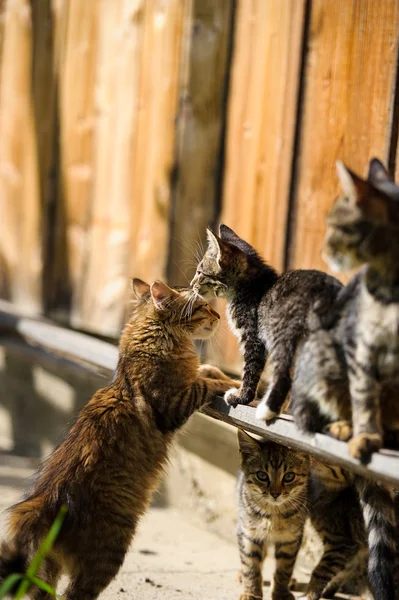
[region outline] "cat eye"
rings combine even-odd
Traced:
[[[262,471],[258,471],[256,474],[257,478],[261,481],[264,482],[268,482],[269,480],[269,478],[266,472]]]
[[[296,476],[294,472],[288,472],[283,476],[283,480],[285,483],[289,483],[292,482],[295,478]]]

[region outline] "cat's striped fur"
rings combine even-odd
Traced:
[[[301,544],[305,520],[309,517],[323,544],[323,555],[312,573],[307,592],[307,600],[317,600],[321,597],[332,597],[336,591],[364,591],[367,586],[367,541],[359,501],[354,485],[354,477],[339,467],[330,465],[272,442],[256,440],[240,430],[238,434],[241,459],[241,468],[237,482],[237,534],[241,563],[242,600],[254,600],[262,597],[262,566],[269,543],[274,543],[276,562],[272,592],[272,599],[277,600],[284,598],[292,600],[294,596],[288,589],[296,558]],[[285,483],[284,478],[288,473],[292,481]]]
[[[0,555],[0,582],[16,567],[19,573],[24,570],[53,522],[61,505],[66,505],[68,512],[60,534],[51,552],[44,561],[40,574],[43,579],[55,587],[61,572],[65,571],[71,579],[65,594],[65,600],[94,600],[118,573],[141,516],[146,510],[168,457],[168,450],[175,433],[187,420],[194,411],[231,386],[232,381],[214,367],[204,366],[200,367],[193,340],[209,338],[217,326],[219,315],[200,297],[194,298],[192,292],[177,292],[161,282],[154,282],[151,287],[140,280],[134,280],[134,313],[121,335],[119,360],[114,378],[110,385],[98,391],[83,409],[63,441],[43,465],[25,499],[10,509],[9,539],[2,544]],[[51,598],[44,592],[38,589],[31,591],[36,599]]]
[[[370,164],[369,177],[367,181],[358,177],[341,163],[338,170],[344,195],[337,200],[327,219],[328,227],[324,254],[331,264],[342,271],[367,264],[339,294],[333,311],[326,315],[312,315],[313,331],[299,353],[292,393],[292,409],[297,424],[306,431],[319,431],[325,429],[337,438],[349,440],[349,451],[354,457],[367,460],[370,454],[382,446],[385,433],[392,439],[399,428],[399,187],[392,182],[382,164],[375,158]],[[376,600],[391,600],[395,597],[392,569],[396,550],[395,533],[395,519],[393,501],[395,491],[387,486],[363,482],[358,484],[369,541],[369,578]]]
[[[239,600],[254,600],[263,597],[262,565],[266,555],[268,545],[274,543],[276,564],[272,590],[272,600],[284,599],[294,600],[294,595],[288,590],[295,562],[302,540],[303,531],[308,511],[307,499],[308,489],[309,458],[272,442],[259,442],[239,429],[238,436],[241,459],[241,467],[237,483],[237,534],[241,563],[241,574],[242,594]]]
[[[266,264],[254,248],[225,225],[221,223],[218,237],[208,230],[208,248],[198,266],[196,274],[190,285],[200,294],[212,292],[227,299],[227,314],[230,325],[239,340],[244,359],[242,385],[240,390],[232,389],[224,397],[229,405],[248,404],[255,399],[260,378],[267,359],[270,382],[265,395],[257,410],[256,416],[260,419],[271,420],[283,410],[291,385],[291,376],[297,350],[308,334],[307,316],[316,298],[324,305],[330,305],[342,286],[338,280],[317,270],[294,270],[278,275],[274,269]]]

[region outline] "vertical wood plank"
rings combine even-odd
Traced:
[[[94,131],[95,118],[94,87],[97,52],[98,22],[99,0],[69,0],[57,6],[57,58],[59,129],[59,140],[55,139],[54,151],[58,156],[56,193],[57,193],[56,213],[54,226],[58,230],[54,242],[54,256],[51,270],[53,289],[49,291],[51,312],[52,316],[64,321],[70,319],[75,324],[81,309],[82,288],[85,272],[88,222],[91,208],[91,198],[93,182]]]
[[[291,174],[292,154],[294,142],[305,11],[305,0],[239,0],[237,10],[233,59],[228,111],[226,162],[222,214],[220,219],[256,247],[270,264],[279,269],[283,268],[284,260]],[[209,348],[210,359],[228,368],[239,369],[241,362],[236,339],[228,330],[227,324],[223,319],[217,339]],[[225,313],[224,302],[218,301],[217,306],[221,313]]]
[[[220,156],[222,141],[221,135],[224,118],[224,98],[227,78],[229,51],[232,33],[231,26],[234,4],[233,0],[193,0],[192,19],[188,33],[186,62],[180,94],[180,104],[177,125],[177,144],[172,212],[170,253],[168,269],[168,278],[173,283],[186,283],[195,270],[194,255],[195,242],[199,239],[204,243],[206,226],[215,221],[219,199],[217,199]]]
[[[184,0],[151,0],[151,2],[125,0],[116,2],[102,1],[100,13],[99,49],[96,82],[97,93],[96,152],[94,164],[95,179],[93,189],[84,282],[82,282],[82,304],[74,319],[74,324],[108,335],[118,335],[123,318],[128,276],[132,274],[150,280],[164,275],[167,247],[170,186],[169,178],[173,161],[174,125],[177,97],[181,35],[185,4]]]
[[[336,159],[344,160],[356,171],[365,176],[369,159],[376,155],[386,162],[388,158],[398,52],[399,10],[399,0],[389,0],[379,4],[371,0],[339,0],[332,2],[321,0],[314,0],[312,4],[306,66],[306,85],[303,110],[301,117],[301,137],[296,194],[296,215],[291,264],[299,268],[327,268],[320,255],[325,229],[325,215],[332,204],[339,190],[335,169]]]
[[[3,295],[32,313],[40,313],[42,306],[41,278],[42,274],[40,187],[31,82],[32,48],[32,17],[29,0],[16,0],[6,4],[4,18],[4,37],[2,47],[0,103],[0,264]]]

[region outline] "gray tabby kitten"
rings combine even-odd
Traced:
[[[229,405],[248,404],[255,398],[259,381],[267,359],[272,369],[271,382],[263,399],[257,408],[256,417],[268,421],[279,415],[282,410],[291,386],[291,370],[298,346],[307,336],[307,316],[316,299],[323,305],[330,306],[342,286],[335,278],[316,270],[296,270],[287,272],[279,276],[273,268],[267,265],[253,247],[226,226],[221,224],[218,237],[208,229],[208,248],[197,268],[196,274],[191,283],[194,291],[202,295],[212,292],[218,296],[225,296],[228,302],[227,315],[232,329],[238,337],[244,358],[244,367],[242,384],[239,390],[231,389],[224,396]]]
[[[310,515],[312,523],[323,542],[324,552],[318,564],[313,571],[307,590],[307,600],[317,600],[321,597],[332,597],[337,591],[358,592],[367,587],[367,544],[358,496],[353,486],[353,477],[338,467],[331,466],[272,442],[256,440],[239,429],[238,436],[241,459],[241,467],[237,483],[237,504],[238,512],[237,535],[241,561],[241,582],[243,590],[240,600],[254,600],[262,597],[262,566],[269,543],[275,543],[276,565],[272,590],[272,600],[293,600],[294,596],[288,589],[295,562],[301,543],[306,517]]]
[[[355,457],[365,460],[382,446],[384,437],[391,438],[399,431],[399,189],[390,179],[384,167],[376,158],[370,164],[368,180],[362,179],[338,162],[338,173],[344,193],[336,202],[326,219],[328,225],[325,248],[325,257],[331,265],[340,270],[347,270],[367,264],[338,295],[333,311],[324,315],[311,314],[310,324],[313,331],[299,353],[292,393],[292,410],[297,424],[304,431],[319,431],[325,429],[339,439],[349,440],[349,452]],[[369,541],[369,579],[376,599],[394,599],[392,567],[396,550],[394,505],[395,491],[387,486],[363,482],[358,484]]]
[[[241,563],[241,582],[243,590],[240,600],[255,600],[263,597],[262,565],[266,555],[268,544],[274,543],[276,564],[271,597],[275,600],[283,599],[294,600],[294,595],[288,590],[295,562],[302,540],[303,531],[308,511],[307,503],[309,464],[309,458],[272,442],[259,442],[239,429],[238,436],[241,459],[241,469],[239,473],[237,485],[237,497],[238,513],[237,534]]]

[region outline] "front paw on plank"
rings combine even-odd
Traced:
[[[238,404],[247,405],[254,399],[245,394],[243,394],[241,390],[233,388],[227,391],[224,396],[225,402],[230,406],[236,407]]]
[[[272,421],[279,416],[278,413],[277,413],[270,409],[270,408],[267,403],[263,400],[258,406],[256,410],[256,419],[268,422]]]
[[[348,442],[351,438],[353,434],[352,424],[349,421],[343,420],[341,421],[337,421],[329,424],[324,428],[323,433],[341,441]]]
[[[371,434],[363,433],[365,434],[360,434],[354,437],[349,441],[348,446],[349,454],[353,457],[365,462],[369,461],[372,454],[377,451],[382,447],[382,439],[381,435],[377,433]]]

